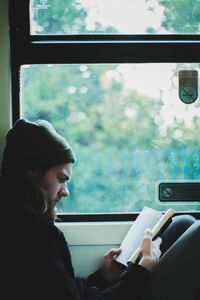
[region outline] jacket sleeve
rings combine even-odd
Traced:
[[[136,264],[130,264],[128,268],[122,273],[118,281],[114,285],[109,285],[102,277],[100,272],[98,271],[93,274],[89,276],[88,281],[90,285],[98,287],[97,299],[108,299],[112,300],[121,299],[130,299],[135,300],[133,299],[139,300],[141,297],[147,283],[150,277],[150,272],[141,266]]]
[[[144,287],[148,280],[150,274],[147,270],[140,266],[133,264],[130,265],[125,272],[123,272],[118,282],[111,286],[104,289],[98,288],[98,276],[99,276],[100,285],[102,285],[100,276],[98,275],[91,276],[88,280],[80,277],[75,278],[72,272],[69,268],[69,264],[63,260],[63,255],[62,251],[53,238],[52,233],[42,228],[39,229],[35,235],[30,234],[27,236],[32,236],[32,240],[26,241],[26,251],[23,251],[23,258],[28,259],[27,254],[32,254],[28,264],[22,267],[24,268],[23,272],[29,274],[29,277],[23,276],[25,290],[26,289],[32,291],[31,297],[27,297],[30,299],[36,299],[40,290],[41,299],[51,299],[60,298],[70,300],[89,300],[134,299],[138,300]]]

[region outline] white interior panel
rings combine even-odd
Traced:
[[[57,226],[63,231],[70,248],[72,259],[73,264],[76,275],[80,275],[87,276],[96,270],[101,264],[104,254],[110,250],[110,249],[119,247],[124,237],[130,228],[133,222],[92,222],[76,223],[70,222],[72,223],[57,223]]]

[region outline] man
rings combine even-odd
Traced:
[[[141,247],[141,258],[139,264],[131,264],[125,271],[113,260],[120,253],[121,249],[113,249],[105,255],[102,266],[98,271],[87,278],[75,277],[67,243],[62,232],[54,224],[54,219],[56,215],[56,205],[63,197],[69,195],[67,185],[72,175],[72,166],[75,161],[75,156],[67,141],[59,135],[47,121],[41,120],[35,122],[19,119],[7,135],[7,140],[3,155],[0,182],[0,194],[2,213],[0,234],[1,238],[0,289],[2,299],[7,300],[40,299],[53,299],[57,298],[70,299],[139,299],[150,276],[150,271],[160,256],[159,243],[151,242],[151,233],[147,232]],[[191,225],[193,221],[189,220],[184,229]]]

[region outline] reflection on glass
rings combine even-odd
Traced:
[[[193,0],[191,5],[191,0],[113,0],[74,0],[70,1],[62,0],[30,0],[30,29],[32,35],[61,35],[84,34],[173,34],[198,34],[200,30],[199,19],[200,4],[199,0]]]
[[[78,159],[74,167],[73,176],[70,186],[71,195],[68,200],[62,201],[59,210],[66,212],[126,212],[139,211],[145,205],[158,209],[164,210],[170,206],[177,210],[198,209],[197,204],[178,203],[180,204],[159,203],[157,183],[163,180],[200,180],[200,141],[199,137],[200,119],[200,106],[199,99],[193,104],[186,105],[179,99],[178,82],[178,76],[179,70],[197,70],[199,75],[200,64],[173,64],[100,64],[46,65],[24,65],[21,70],[21,98],[22,116],[30,120],[45,119],[51,122],[60,134],[66,136],[75,150]]]

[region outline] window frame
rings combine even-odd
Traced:
[[[174,62],[179,63],[183,62],[185,63],[200,62],[200,36],[184,34],[178,35],[104,35],[45,35],[30,35],[29,28],[30,28],[29,11],[29,1],[25,0],[9,0],[10,41],[11,73],[12,116],[12,123],[13,125],[20,116],[20,66],[24,64],[47,64],[98,63],[172,63]],[[60,221],[102,221],[133,220],[137,217],[137,213],[117,214],[59,214]],[[200,213],[193,212],[189,212],[197,217]]]

